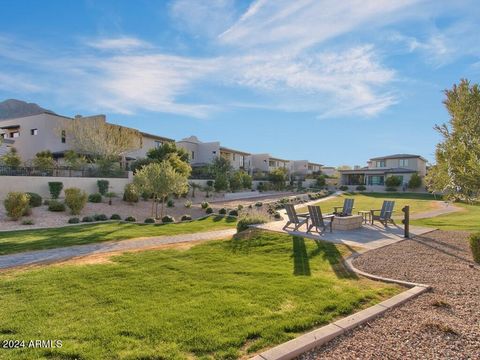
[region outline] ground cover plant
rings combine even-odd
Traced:
[[[201,358],[231,359],[243,356],[291,339],[312,328],[325,324],[398,293],[401,289],[395,285],[371,281],[348,273],[342,265],[341,258],[349,253],[347,247],[269,232],[248,231],[228,241],[212,241],[186,249],[169,249],[126,254],[112,258],[110,263],[90,265],[74,265],[52,266],[26,271],[13,271],[0,275],[0,292],[3,296],[0,311],[0,339],[28,339],[33,338],[62,339],[63,347],[59,349],[21,349],[4,351],[2,355],[8,359],[54,358],[61,359],[181,359]]]

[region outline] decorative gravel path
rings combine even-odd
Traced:
[[[0,269],[5,269],[9,268],[36,264],[57,262],[81,256],[87,256],[95,254],[116,253],[124,251],[132,251],[144,249],[151,249],[166,244],[170,244],[227,238],[231,237],[236,233],[236,229],[227,229],[224,230],[167,236],[154,237],[141,239],[134,239],[73,246],[48,250],[32,251],[9,255],[0,256]]]
[[[386,277],[432,285],[432,291],[424,294],[402,306],[388,312],[384,316],[351,331],[335,339],[323,346],[301,356],[300,360],[315,359],[480,359],[480,266],[474,263],[467,242],[468,232],[436,231],[413,239],[402,241],[386,247],[370,251],[355,260],[354,265],[365,272]]]

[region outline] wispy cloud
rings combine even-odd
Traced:
[[[134,37],[130,37],[124,36],[125,37],[107,38],[101,38],[94,40],[87,41],[86,44],[91,47],[101,50],[118,50],[122,51],[131,50],[136,50],[140,48],[149,48],[152,46],[149,43]]]

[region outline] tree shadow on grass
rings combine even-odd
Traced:
[[[302,237],[296,236],[292,237],[293,250],[294,276],[311,276],[311,273],[309,261],[310,260],[306,250],[305,239]]]
[[[343,279],[358,279],[357,275],[349,270],[345,263],[342,255],[335,244],[324,241],[318,240],[313,240],[317,246],[310,254],[310,259],[320,255],[323,259],[328,261],[332,269],[338,278]],[[355,252],[352,248],[351,252]]]

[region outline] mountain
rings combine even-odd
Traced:
[[[0,102],[0,120],[12,118],[15,118],[28,116],[35,115],[47,112],[48,113],[55,114],[53,111],[45,109],[34,103],[28,103],[24,101],[13,99],[7,99],[7,100]]]

